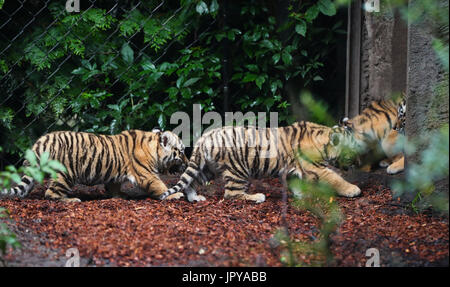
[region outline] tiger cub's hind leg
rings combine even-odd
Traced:
[[[66,195],[71,189],[71,184],[69,184],[65,177],[61,174],[58,174],[58,176],[56,180],[55,179],[51,179],[49,186],[45,193],[45,198],[53,200],[59,200],[65,202],[80,202],[82,201],[78,198],[70,198]]]
[[[224,198],[227,199],[234,198],[246,200],[251,200],[257,203],[261,203],[265,201],[265,195],[261,193],[251,194],[247,194],[247,191],[250,184],[247,178],[242,178],[238,177],[229,171],[225,171],[223,177],[226,183],[225,186],[225,191]]]

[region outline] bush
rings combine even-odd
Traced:
[[[30,166],[17,169],[13,166],[7,166],[6,171],[0,172],[0,200],[1,198],[1,194],[4,189],[10,188],[12,182],[21,183],[21,178],[19,173],[24,173],[30,176],[35,180],[41,183],[47,174],[53,178],[57,178],[57,172],[65,172],[66,170],[62,164],[54,160],[49,160],[49,155],[47,152],[41,155],[39,162],[35,155],[31,150],[27,150],[25,158],[30,162]],[[16,248],[20,246],[20,244],[17,240],[15,234],[9,230],[4,222],[0,222],[0,262],[2,257],[6,252],[7,247],[10,246]],[[8,218],[8,212],[5,208],[0,208],[0,219]]]
[[[336,35],[343,32],[337,22],[331,28],[315,25],[317,18],[335,15],[337,9],[330,0],[291,2],[285,8],[287,17],[277,17],[278,6],[275,2],[252,0],[227,4],[227,19],[222,19],[219,11],[225,2],[186,0],[159,5],[161,1],[143,1],[136,4],[96,0],[89,9],[81,7],[81,13],[70,14],[65,11],[64,2],[58,1],[42,8],[42,2],[26,2],[23,8],[29,11],[42,11],[30,26],[31,17],[14,16],[11,22],[7,22],[15,8],[12,3],[5,3],[0,21],[8,23],[1,32],[9,39],[21,34],[14,42],[14,49],[8,47],[6,42],[0,43],[0,72],[2,93],[0,113],[0,132],[6,136],[0,142],[8,155],[17,154],[21,156],[36,138],[51,130],[77,130],[112,134],[131,128],[149,130],[156,126],[169,129],[168,119],[176,111],[192,112],[192,103],[201,104],[204,111],[278,111],[281,123],[288,123],[294,119],[289,116],[285,86],[288,81],[295,81],[308,88],[313,82],[322,80],[323,59],[329,53]],[[229,87],[227,106],[225,102],[224,83]],[[16,141],[6,141],[12,137]]]
[[[321,266],[329,264],[332,260],[332,255],[330,251],[330,243],[329,236],[335,231],[342,219],[340,209],[335,199],[337,195],[333,189],[327,184],[322,182],[312,183],[296,178],[289,181],[289,189],[293,194],[293,198],[292,205],[296,208],[303,211],[307,211],[320,220],[320,226],[317,239],[310,243],[298,242],[291,240],[286,230],[280,230],[276,232],[275,238],[281,245],[284,249],[281,256],[281,262],[289,266]]]
[[[405,193],[415,194],[411,203],[411,207],[417,212],[431,206],[437,210],[448,214],[449,208],[448,194],[434,192],[436,182],[449,177],[449,126],[445,125],[441,129],[430,133],[417,139],[411,139],[407,142],[404,142],[406,153],[413,153],[417,146],[425,146],[424,150],[420,152],[420,162],[416,163],[408,164],[406,171],[405,180],[400,180],[393,182],[392,187],[395,196],[399,196]]]

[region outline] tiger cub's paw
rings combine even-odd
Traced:
[[[403,171],[405,166],[404,163],[404,157],[401,157],[399,160],[395,161],[390,165],[388,166],[387,171],[388,174],[396,174]]]
[[[392,163],[387,169],[387,173],[393,175],[398,173],[402,171],[403,171],[404,168],[402,167],[394,166]]]
[[[359,195],[360,195],[361,191],[359,187],[355,185],[351,184],[349,186],[344,189],[346,190],[340,191],[338,192],[340,196],[351,197],[355,197]]]
[[[204,196],[196,194],[197,193],[189,193],[187,197],[188,201],[192,203],[193,202],[205,201],[207,199]]]
[[[258,193],[251,195],[247,195],[246,198],[248,200],[252,200],[256,202],[254,203],[260,203],[264,202],[266,198],[264,194],[260,193]]]
[[[73,203],[78,203],[82,201],[78,198],[62,198],[60,199],[62,202]]]
[[[170,195],[166,198],[163,200],[172,200],[179,199],[185,196],[184,195],[182,192],[177,192],[175,193]]]

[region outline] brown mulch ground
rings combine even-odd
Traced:
[[[115,199],[104,199],[88,200],[81,203],[62,203],[42,199],[44,187],[38,186],[27,200],[1,200],[0,206],[9,209],[11,221],[7,223],[17,235],[22,247],[17,250],[10,250],[5,257],[8,266],[63,266],[65,261],[65,251],[76,246],[81,254],[81,266],[282,266],[280,259],[280,248],[275,245],[272,235],[280,227],[282,202],[281,197],[282,186],[277,179],[267,179],[253,182],[251,192],[265,192],[267,201],[261,204],[222,199],[224,186],[219,182],[213,182],[204,193],[208,200],[194,205],[183,200],[160,202],[150,199],[135,200]],[[338,202],[344,215],[344,219],[338,230],[331,237],[331,250],[334,256],[333,266],[364,266],[367,259],[365,253],[368,248],[379,248],[381,266],[449,266],[449,229],[448,218],[412,213],[392,199],[390,190],[378,184],[369,184],[362,185],[363,195],[355,199],[339,198]],[[287,218],[290,233],[293,240],[304,242],[315,240],[319,233],[318,221],[311,214],[289,207]],[[102,186],[93,188],[79,187],[76,191],[85,195],[93,193],[102,194]],[[171,184],[176,183],[176,176],[166,179]]]

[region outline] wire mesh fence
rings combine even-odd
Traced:
[[[80,0],[80,13],[68,13],[64,1],[18,1],[3,2],[0,12],[0,85],[2,92],[0,99],[0,146],[4,147],[0,160],[0,168],[9,164],[18,165],[22,159],[22,153],[40,136],[53,130],[73,130],[114,134],[125,129],[140,129],[149,130],[156,126],[167,125],[170,114],[181,108],[175,99],[180,96],[195,101],[195,88],[186,75],[195,76],[195,69],[209,69],[211,78],[206,80],[210,89],[201,92],[211,93],[211,86],[217,91],[222,82],[212,80],[220,78],[220,59],[208,57],[204,51],[221,49],[218,41],[209,41],[208,46],[196,47],[197,43],[211,36],[209,31],[219,25],[216,17],[192,17],[196,6],[162,1],[122,1]],[[195,68],[187,66],[193,64],[203,65]],[[187,61],[194,56],[198,61]],[[171,87],[177,87],[178,91],[174,91]]]
[[[279,124],[290,124],[294,119],[290,103],[302,88],[314,88],[328,79],[323,72],[324,62],[335,49],[335,44],[340,38],[342,20],[327,18],[329,13],[319,14],[319,5],[314,1],[292,6],[289,1],[278,7],[275,2],[251,0],[238,3],[216,0],[146,1],[97,0],[43,1],[29,0],[0,1],[0,129],[0,168],[9,164],[18,165],[25,150],[31,147],[35,140],[46,133],[57,130],[66,130],[113,134],[130,129],[150,130],[156,126],[166,129],[176,128],[170,122],[171,115],[180,110],[193,115],[193,104],[201,104],[202,112],[215,111],[223,115],[228,111],[277,112]],[[67,12],[66,3],[80,2],[79,12]],[[308,17],[303,17],[307,11],[316,11]]]

